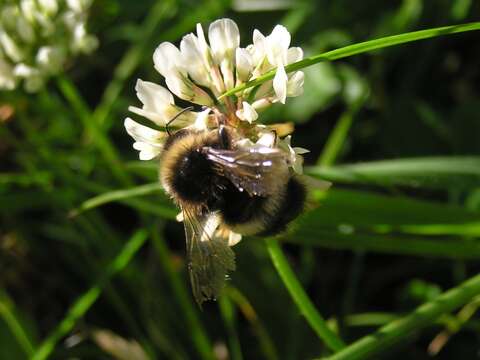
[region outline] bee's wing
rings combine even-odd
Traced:
[[[256,147],[245,149],[240,148],[233,150],[216,149],[209,147],[204,147],[202,151],[206,154],[207,158],[216,164],[216,170],[222,175],[226,177],[241,191],[245,190],[251,195],[268,196],[277,190],[274,185],[287,180],[288,169],[286,155],[280,150],[267,147]]]
[[[218,214],[214,213],[209,213],[197,215],[192,211],[187,208],[182,208],[183,212],[189,273],[194,297],[197,303],[201,305],[203,301],[216,298],[224,286],[226,277],[228,272],[235,270],[235,263],[234,254],[228,244],[228,240],[215,235],[217,229],[220,223]]]

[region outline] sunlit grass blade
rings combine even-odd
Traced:
[[[119,253],[109,264],[95,285],[77,299],[69,309],[63,319],[43,342],[39,346],[32,357],[33,360],[40,360],[47,359],[54,349],[60,339],[69,333],[79,319],[85,315],[101,294],[103,288],[112,277],[125,268],[132,258],[143,245],[147,238],[147,232],[143,230],[137,232],[132,236]]]
[[[135,197],[142,196],[162,191],[162,186],[158,183],[153,183],[139,186],[129,189],[112,191],[101,194],[86,201],[77,208],[72,210],[70,214],[73,217],[78,215],[83,212],[111,202],[126,200]],[[157,212],[162,216],[169,218],[175,218],[176,212],[173,207],[166,206],[160,203],[155,204]]]
[[[476,188],[480,182],[480,157],[468,156],[456,156],[454,157],[441,157],[419,158],[387,160],[329,167],[310,167],[305,171],[310,175],[320,177],[335,182],[375,184],[388,186],[393,185],[402,185],[416,187],[439,188]]]
[[[289,65],[285,67],[286,72],[293,72],[320,62],[337,60],[358,54],[406,43],[431,38],[452,34],[470,31],[480,30],[480,22],[447,26],[417,31],[400,34],[358,43],[306,58],[295,63]],[[276,69],[274,69],[253,80],[232,89],[224,93],[220,98],[232,95],[238,92],[263,83],[274,78]]]
[[[277,241],[277,240],[269,238],[265,240],[269,254],[276,269],[289,292],[300,311],[320,339],[322,339],[327,347],[334,351],[342,349],[345,345],[338,335],[331,330],[313,304],[297,279]]]
[[[381,352],[402,341],[406,342],[411,335],[434,323],[440,315],[448,313],[465,304],[480,293],[480,275],[477,275],[458,286],[446,292],[439,296],[434,300],[419,307],[408,315],[400,319],[394,321],[382,327],[377,331],[358,340],[332,356],[328,357],[328,360],[357,360],[373,358]]]
[[[33,356],[34,350],[34,345],[33,340],[29,337],[28,333],[16,315],[14,309],[14,304],[5,292],[0,288],[0,316],[5,322],[24,352],[29,357]]]

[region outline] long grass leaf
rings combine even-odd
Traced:
[[[345,345],[341,339],[331,330],[313,304],[297,279],[277,241],[277,240],[269,238],[271,239],[266,239],[267,248],[273,263],[276,269],[298,308],[320,339],[322,339],[327,347],[334,351],[342,349]]]
[[[390,254],[397,254],[426,257],[435,257],[451,259],[456,259],[475,260],[480,259],[480,242],[475,240],[465,240],[458,238],[448,238],[442,237],[431,239],[432,238],[396,235],[386,235],[367,233],[356,233],[352,234],[344,233],[336,229],[326,229],[314,228],[312,229],[304,229],[282,239],[284,241],[301,245],[316,246],[334,249],[349,250],[358,250]]]
[[[185,319],[194,345],[198,351],[198,355],[203,359],[213,359],[212,346],[205,330],[198,316],[197,311],[187,290],[184,284],[175,270],[168,248],[164,240],[161,236],[158,228],[154,228],[152,238],[153,244],[158,255],[160,262],[173,290],[174,295],[182,310],[182,315]]]
[[[323,61],[332,61],[367,52],[393,46],[415,41],[463,32],[480,30],[480,22],[464,24],[454,25],[428,29],[400,34],[358,43],[316,55],[288,65],[285,69],[287,73],[300,70],[305,67],[310,66]],[[224,93],[220,98],[232,95],[238,92],[254,86],[257,86],[265,82],[274,78],[277,69],[273,69],[265,74],[253,80],[232,89]]]
[[[329,357],[328,360],[357,360],[373,358],[382,351],[387,349],[397,343],[408,340],[411,335],[434,323],[440,315],[448,313],[465,304],[480,293],[480,275],[476,275],[465,282],[439,296],[434,300],[424,304],[408,315],[400,319],[394,321],[382,327],[377,331],[358,340],[353,343],[339,352]]]
[[[480,157],[468,156],[456,156],[452,157],[438,157],[418,158],[386,160],[328,167],[319,166],[306,168],[306,172],[310,175],[323,178],[333,182],[356,183],[383,185],[389,186],[394,185],[402,185],[415,187],[438,188],[476,188],[480,182]]]
[[[163,190],[159,182],[139,186],[129,189],[110,191],[94,197],[84,202],[78,208],[71,210],[70,216],[74,217],[85,211],[90,210],[105,204],[116,201],[124,201],[134,197],[142,196],[161,191]],[[176,211],[171,207],[159,203],[154,205],[156,209],[156,213],[164,217],[171,218],[175,218]],[[137,201],[132,204],[142,204]],[[148,203],[144,203],[144,206],[151,205]]]
[[[71,306],[62,320],[44,341],[39,346],[32,357],[32,360],[40,360],[47,359],[54,349],[59,340],[69,332],[75,325],[78,320],[88,311],[98,298],[107,282],[116,274],[124,268],[138,251],[147,239],[147,232],[142,230],[135,233],[125,245],[118,255],[109,264],[95,285],[77,299]]]
[[[15,338],[22,349],[28,357],[32,356],[34,352],[34,344],[33,340],[29,337],[28,333],[16,315],[14,309],[13,303],[8,296],[4,291],[0,289],[0,317],[2,317]]]

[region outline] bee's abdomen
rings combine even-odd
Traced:
[[[273,235],[285,230],[286,226],[302,212],[306,197],[306,190],[304,185],[297,179],[292,177],[285,186],[284,191],[280,191],[267,197],[251,196],[246,192],[240,192],[235,189],[224,193],[225,200],[225,205],[220,209],[225,223],[234,231],[246,235]]]
[[[224,189],[222,196],[222,203],[220,209],[225,223],[232,227],[239,225],[247,224],[253,220],[257,219],[261,215],[266,199],[262,197],[249,195],[246,191],[239,191],[229,180]]]
[[[277,234],[286,229],[287,225],[299,215],[304,209],[306,197],[306,190],[305,185],[300,182],[297,178],[293,177],[289,179],[284,197],[278,204],[277,210],[274,212],[266,214],[265,221],[265,228],[257,235],[262,235],[264,236]]]

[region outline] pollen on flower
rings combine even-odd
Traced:
[[[0,6],[0,90],[14,90],[18,84],[23,82],[23,86],[27,92],[34,92],[40,89],[48,78],[60,72],[68,58],[79,53],[90,53],[96,48],[98,43],[97,38],[87,33],[86,24],[89,8],[93,0],[3,0]]]
[[[240,33],[237,25],[232,19],[219,19],[210,24],[206,33],[201,24],[197,24],[195,33],[191,33],[184,36],[178,47],[169,42],[160,43],[153,54],[154,67],[164,77],[166,87],[139,79],[135,88],[142,107],[130,106],[129,110],[150,120],[158,126],[163,127],[177,114],[182,113],[174,122],[175,128],[186,128],[204,131],[226,125],[235,127],[243,137],[236,142],[239,147],[266,147],[279,149],[287,153],[288,163],[295,172],[301,173],[303,160],[301,156],[302,152],[290,146],[290,138],[283,140],[277,138],[275,131],[267,126],[259,124],[260,112],[276,103],[285,104],[287,98],[302,95],[303,89],[304,73],[299,71],[287,74],[284,67],[303,58],[303,50],[298,47],[290,47],[291,37],[285,26],[277,25],[267,37],[257,30],[253,31],[252,43],[244,48],[240,47]],[[158,135],[159,131],[150,129],[129,118],[124,122],[128,132],[136,141],[134,148],[140,150],[140,159],[148,159],[159,155],[167,137]],[[257,87],[249,88],[239,92],[233,97],[220,97],[224,92],[261,76],[272,69],[276,69],[276,74],[273,80],[268,81]],[[193,104],[194,110],[185,111],[175,103],[175,97]]]

